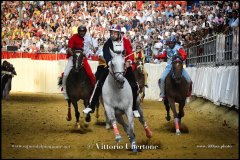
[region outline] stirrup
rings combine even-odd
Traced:
[[[86,108],[82,111],[86,114],[87,114],[92,111],[92,109],[88,107]]]

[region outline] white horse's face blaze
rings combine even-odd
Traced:
[[[141,74],[143,71],[143,65],[142,61],[138,61],[137,66],[137,67],[139,70]]]
[[[110,72],[112,72],[113,76],[117,83],[119,88],[123,88],[123,85],[125,81],[124,79],[124,75],[123,75],[125,71],[124,68],[124,59],[123,55],[119,54],[115,54],[112,59],[110,68]]]

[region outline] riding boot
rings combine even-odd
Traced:
[[[100,78],[96,83],[93,91],[89,101],[89,105],[82,111],[86,114],[90,113],[88,112],[93,113],[95,111],[95,107],[98,101],[99,101],[99,97],[101,93],[102,89],[102,87],[108,74],[108,70],[109,69],[105,68]]]
[[[165,95],[165,89],[164,91],[165,85],[164,83],[166,82],[162,79],[158,80],[160,81],[160,86],[159,84],[160,90],[160,96],[159,101],[162,101]]]
[[[132,67],[128,67],[126,72],[125,77],[128,81],[131,87],[133,96],[133,113],[135,117],[140,117],[140,115],[138,111],[138,109],[136,105],[137,98],[138,94],[138,86],[134,75],[132,69]]]
[[[95,109],[95,107],[98,101],[99,101],[99,97],[101,93],[101,88],[102,88],[100,84],[99,85],[99,81],[97,81],[94,88],[93,92],[91,96],[89,104],[83,111],[84,113],[88,114],[90,111],[90,113],[94,113]]]
[[[68,94],[67,96],[66,85],[67,76],[63,75],[62,84],[64,97],[66,100],[69,99]]]

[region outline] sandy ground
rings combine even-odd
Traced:
[[[150,141],[146,138],[144,129],[136,118],[135,120],[135,133],[138,147],[144,147],[144,145],[149,148],[144,148],[135,155],[129,149],[129,143],[126,135],[121,126],[119,124],[120,133],[124,139],[118,145],[115,143],[113,130],[106,130],[104,124],[103,108],[101,107],[99,120],[92,116],[92,120],[88,129],[74,129],[75,121],[74,110],[72,110],[73,120],[69,122],[65,120],[67,112],[67,104],[61,94],[44,94],[10,93],[10,97],[8,101],[2,100],[2,158],[59,158],[71,159],[74,158],[121,158],[138,159],[142,158],[146,159],[159,158],[163,159],[170,158],[223,158],[227,159],[238,158],[239,153],[238,122],[238,113],[223,107],[218,107],[206,100],[202,99],[192,99],[192,102],[185,107],[185,117],[183,118],[181,128],[182,134],[178,136],[175,133],[173,119],[168,123],[165,119],[165,109],[163,102],[151,101],[145,100],[143,104],[144,114],[149,126],[154,134]],[[82,111],[83,107],[82,101],[80,101],[79,111],[83,117]]]

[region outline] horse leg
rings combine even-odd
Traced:
[[[143,101],[143,100],[145,97],[145,87],[144,86],[142,93],[143,91],[142,99],[142,103]]]
[[[104,105],[102,96],[100,97],[100,101],[99,106],[100,104],[101,103],[104,109],[105,119],[106,124],[105,128],[108,129],[112,128],[111,127],[111,124],[109,119],[108,118]]]
[[[80,116],[80,112],[78,110],[78,106],[77,101],[72,102],[73,105],[75,110],[76,124],[75,126],[78,128],[80,128],[79,118]]]
[[[176,111],[176,108],[175,103],[173,99],[168,99],[170,104],[170,106],[173,112],[174,116],[174,120],[176,132],[177,135],[180,135],[181,134],[179,126],[179,120],[178,115]]]
[[[117,143],[120,142],[120,141],[122,138],[120,135],[117,125],[117,122],[115,116],[115,112],[113,108],[112,107],[105,104],[104,103],[106,113],[109,120],[112,124],[114,131],[115,139]]]
[[[117,122],[123,126],[124,130],[127,134],[130,139],[129,135],[128,130],[129,132],[128,127],[128,126],[125,122],[122,116],[122,113],[118,112],[119,113],[115,113],[116,118]]]
[[[164,100],[164,102],[165,108],[167,112],[167,116],[165,117],[167,121],[170,121],[171,118],[170,113],[170,108],[169,103],[166,97]]]
[[[184,117],[184,110],[183,110],[185,105],[185,101],[184,101],[180,103],[179,104],[179,111],[178,115],[179,121],[179,125],[181,125],[181,118]]]
[[[88,124],[89,121],[90,123],[91,119],[90,113],[88,113],[87,115],[86,113],[85,120],[85,124]],[[84,99],[84,103],[85,109],[87,107],[89,103],[88,104],[88,100]]]
[[[135,138],[134,129],[134,124],[133,117],[132,108],[130,105],[127,110],[125,112],[126,115],[128,120],[128,127],[129,139],[131,144],[131,148],[133,152],[137,152],[137,147]]]
[[[71,121],[72,120],[71,111],[71,100],[69,99],[67,100],[68,104],[68,113],[66,119],[67,121]]]
[[[104,111],[105,115],[106,126],[105,127],[106,129],[110,129],[111,127],[111,123],[109,119],[108,118],[106,111]]]
[[[146,133],[146,137],[149,138],[153,137],[152,136],[152,132],[148,126],[144,118],[142,109],[139,102],[138,104],[137,102],[137,107],[140,115],[139,120],[140,122],[143,126]]]
[[[96,105],[96,117],[98,121],[99,115],[99,104],[100,106],[99,100]]]

